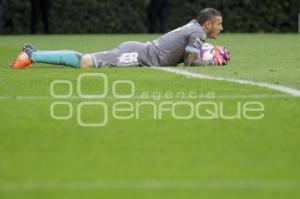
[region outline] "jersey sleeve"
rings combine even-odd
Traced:
[[[202,48],[202,46],[205,41],[205,33],[193,32],[195,33],[193,33],[189,36],[185,50],[186,51],[188,52],[199,53],[201,48]]]

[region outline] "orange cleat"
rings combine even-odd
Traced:
[[[14,69],[19,69],[30,68],[32,64],[32,61],[29,57],[26,52],[22,51],[24,52],[19,53],[16,58],[12,61],[10,66]]]

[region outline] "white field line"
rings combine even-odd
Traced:
[[[160,70],[177,74],[182,75],[188,77],[201,79],[212,80],[222,81],[240,84],[242,84],[260,87],[278,91],[292,96],[300,97],[300,90],[299,90],[285,86],[272,84],[271,83],[257,82],[249,80],[243,80],[228,78],[219,77],[215,77],[203,74],[190,72],[188,71],[178,69],[171,67],[151,67],[151,68]]]
[[[300,181],[115,181],[117,182],[109,181],[69,181],[65,182],[61,181],[28,181],[26,182],[0,182],[0,190],[5,191],[23,191],[46,190],[88,190],[111,189],[125,189],[148,190],[153,190],[176,189],[212,189],[216,190],[229,189],[237,190],[250,189],[262,189],[287,190],[300,191]]]

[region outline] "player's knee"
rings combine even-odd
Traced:
[[[89,68],[94,66],[93,60],[91,54],[85,54],[81,57],[80,66],[82,68]]]

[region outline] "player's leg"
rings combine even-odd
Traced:
[[[91,54],[93,60],[92,60],[96,67],[124,67],[135,66],[139,66],[143,65],[140,62],[139,57],[144,44],[139,42],[129,41],[131,42],[125,42],[121,44],[116,48],[111,50],[111,51],[100,52]]]
[[[31,25],[30,23],[31,27],[31,34],[36,34],[37,30],[38,17],[40,16],[39,2],[40,4],[39,0],[31,0]]]
[[[51,6],[51,0],[42,0],[44,1],[40,1],[41,6],[42,16],[43,23],[44,33],[47,34],[49,33],[49,17]]]
[[[80,63],[80,67],[83,68],[90,68],[95,66],[94,63],[93,59],[91,54],[86,54],[82,55]]]
[[[166,31],[166,24],[169,13],[169,0],[165,0],[160,2],[160,7],[158,12],[160,24],[159,30],[161,33],[165,33]]]
[[[31,55],[31,59],[33,63],[40,63],[51,64],[69,66],[75,68],[79,68],[80,66],[80,62],[82,55],[81,53],[75,51],[65,50],[59,50],[57,51],[41,51],[33,52]]]
[[[148,32],[151,33],[155,33],[156,31],[157,13],[157,1],[153,2],[155,1],[152,0],[149,5],[147,9],[147,13],[148,27]]]
[[[11,65],[14,68],[23,68],[30,67],[32,63],[41,63],[52,64],[68,66],[75,68],[80,68],[82,64],[83,66],[84,67],[91,67],[94,65],[91,56],[87,55],[82,55],[81,53],[74,51],[67,50],[49,51],[39,51],[35,49],[30,45],[25,45],[22,52],[16,58]]]
[[[16,58],[12,63],[11,66],[16,69],[21,68],[25,68],[30,67],[32,63],[41,63],[61,65],[68,66],[75,68],[87,68],[96,66],[97,67],[112,67],[116,66],[120,67],[125,66],[138,66],[142,65],[139,61],[139,55],[143,46],[143,44],[139,42],[125,42],[118,47],[110,51],[87,54],[84,55],[78,52],[74,51],[67,50],[51,51],[39,51],[35,49],[30,45],[26,45],[23,50]]]

